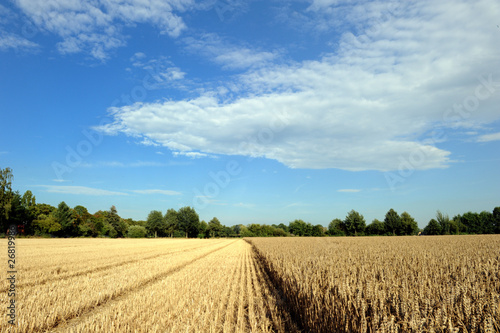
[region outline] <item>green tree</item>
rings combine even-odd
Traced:
[[[255,235],[251,232],[247,226],[243,225],[241,225],[240,228],[240,236],[243,237],[255,237]]]
[[[163,215],[161,211],[154,210],[149,213],[149,214],[147,218],[147,222],[146,227],[148,233],[156,238],[156,237],[164,235],[165,231],[165,221],[163,217]]]
[[[55,217],[51,214],[47,215],[43,214],[40,214],[34,221],[33,223],[35,235],[39,235],[39,236],[47,234],[52,234],[57,232],[61,230],[62,226],[57,222]]]
[[[198,238],[208,238],[209,236],[207,229],[208,229],[208,225],[203,219],[200,223],[199,227],[199,231]]]
[[[443,214],[439,209],[436,213],[436,221],[439,223],[441,232],[444,235],[450,235],[451,233],[451,228],[450,219],[448,215],[447,214]]]
[[[479,213],[468,212],[463,214],[460,218],[460,223],[462,223],[465,227],[466,231],[464,232],[471,234],[479,234],[483,233],[483,229],[481,224],[480,222]]]
[[[255,237],[262,237],[264,236],[262,232],[262,226],[259,224],[250,224],[248,227],[248,231]]]
[[[402,234],[407,235],[413,235],[417,234],[419,230],[418,225],[418,224],[410,214],[406,212],[403,212],[400,217]]]
[[[325,231],[323,226],[319,224],[312,227],[312,229],[311,236],[316,237],[321,237],[325,235]]]
[[[75,229],[73,213],[70,207],[63,201],[58,205],[58,207],[54,214],[57,223],[61,225],[60,235],[65,236],[73,236],[78,232]]]
[[[131,225],[130,227],[129,225],[127,232],[127,236],[130,238],[142,238],[146,237],[147,231],[145,227],[138,225]]]
[[[289,230],[288,225],[287,227],[284,223],[280,223],[280,224],[275,226],[275,228],[277,228],[281,229],[287,233],[289,232]]]
[[[401,231],[401,220],[397,212],[395,211],[391,208],[386,214],[385,216],[384,223],[386,232],[390,233],[393,235],[399,235]]]
[[[434,219],[431,219],[428,224],[424,229],[424,234],[427,235],[440,235],[442,231],[441,228],[440,224]]]
[[[385,231],[385,227],[384,223],[378,220],[379,219],[374,219],[366,228],[366,234],[371,235],[384,235]]]
[[[500,207],[495,207],[492,214],[493,215],[494,229],[495,230],[494,232],[498,234],[499,232],[500,234]]]
[[[73,208],[73,215],[76,221],[76,225],[78,226],[80,236],[91,237],[96,237],[100,234],[95,223],[95,219],[93,217],[84,206],[78,205]]]
[[[303,220],[299,219],[298,220],[294,220],[294,221],[289,223],[289,232],[297,236],[305,236],[307,232],[307,225]]]
[[[116,208],[113,204],[110,208],[109,213],[107,217],[108,222],[113,226],[117,233],[117,237],[125,237],[126,235],[128,226],[126,224],[121,218],[118,214]]]
[[[214,217],[208,224],[207,231],[209,235],[209,237],[220,237],[224,227],[216,217]]]
[[[13,193],[11,188],[13,175],[11,169],[8,167],[4,169],[0,169],[0,225],[2,229],[2,232],[6,231],[9,227],[7,220],[9,219],[9,214],[11,210],[12,204]]]
[[[178,214],[176,210],[172,209],[168,209],[166,213],[165,214],[164,220],[165,226],[165,231],[168,236],[173,237],[175,231],[178,230]]]
[[[179,229],[185,233],[186,237],[194,238],[198,236],[199,232],[199,223],[200,225],[199,217],[194,208],[188,207],[183,207],[178,210],[178,219]]]
[[[30,190],[27,190],[22,197],[21,202],[22,207],[24,208],[25,213],[25,218],[23,222],[24,227],[26,235],[27,234],[32,234],[34,233],[33,226],[33,222],[36,218],[36,213],[35,209],[36,205],[36,199],[35,197]]]
[[[364,217],[356,211],[355,210],[351,210],[346,217],[344,221],[345,228],[348,235],[352,235],[357,236],[359,232],[360,233],[364,232],[366,226]]]
[[[341,220],[337,218],[331,221],[328,226],[328,234],[331,236],[345,236],[345,229],[344,222]]]

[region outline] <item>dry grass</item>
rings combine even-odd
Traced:
[[[500,332],[500,236],[437,237],[319,238],[271,238],[249,239],[253,246],[242,240],[189,240],[167,239],[148,240],[70,239],[18,239],[17,244],[17,327],[10,327],[5,316],[0,325],[0,332],[292,332]],[[7,282],[0,281],[0,301],[4,309],[7,303]],[[0,246],[7,249],[5,240],[0,240]]]
[[[18,240],[18,270],[17,327],[13,328],[3,319],[0,331],[33,332],[57,331],[86,332],[236,332],[257,332],[286,331],[284,316],[278,313],[273,287],[258,266],[250,245],[242,240],[80,240],[27,240]],[[8,301],[5,290],[1,294],[2,305]],[[6,290],[6,283],[1,285]]]
[[[500,236],[490,236],[337,238],[323,238],[251,239],[261,261],[275,284],[287,295],[289,308],[305,331],[314,332],[489,332],[500,331]]]

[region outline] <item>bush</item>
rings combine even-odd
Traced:
[[[145,227],[138,225],[133,225],[129,227],[128,230],[127,236],[130,238],[143,238],[146,236],[147,232]]]

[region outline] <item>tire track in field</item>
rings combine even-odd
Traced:
[[[54,322],[47,327],[40,328],[36,331],[49,332],[60,332],[68,330],[69,327],[75,325],[80,320],[85,317],[90,316],[96,311],[100,310],[105,306],[109,306],[111,303],[119,301],[126,297],[130,294],[138,290],[161,280],[175,273],[200,260],[237,242],[237,239],[229,244],[219,247],[176,266],[166,271],[151,277],[135,285],[129,287],[116,294],[111,294],[109,298],[90,306],[84,307],[65,317]]]
[[[230,331],[237,322],[238,318],[237,319],[238,300],[240,295],[239,292],[239,286],[241,282],[244,273],[243,268],[244,260],[243,253],[239,253],[237,273],[236,278],[231,281],[231,289],[228,298],[229,298],[226,307],[226,314],[224,320],[224,324],[223,331],[226,332]]]
[[[252,243],[246,239],[244,239],[251,247],[254,255],[252,257],[258,282],[258,286],[262,286],[264,289],[268,289],[272,295],[267,295],[267,297],[261,292],[266,304],[268,314],[274,326],[274,331],[279,332],[305,332],[304,328],[293,318],[298,318],[289,306],[287,302],[287,297],[279,283],[271,278],[273,276],[267,263],[265,258],[260,253],[256,247]],[[277,308],[280,319],[273,316],[273,305]],[[271,296],[276,301],[275,304],[269,304],[269,296]],[[281,327],[279,320],[283,323],[285,327]]]
[[[210,245],[205,245],[182,250],[174,251],[166,253],[159,253],[151,256],[135,259],[128,260],[97,267],[85,270],[79,271],[65,275],[48,277],[37,281],[23,283],[19,283],[16,287],[26,287],[39,286],[55,280],[64,280],[92,273],[104,271],[110,269],[117,268],[121,266],[146,260],[154,259],[162,256],[171,255],[177,253],[181,253],[191,251],[205,247]],[[0,289],[0,293],[8,290],[8,286]]]

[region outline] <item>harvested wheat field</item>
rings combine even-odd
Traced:
[[[17,302],[15,327],[2,320],[0,332],[433,332],[500,332],[500,236],[443,236],[436,237],[316,238],[266,238],[199,240],[175,239],[17,239]],[[2,308],[6,309],[8,282],[3,278],[0,284]],[[6,241],[2,240],[2,247],[7,248]]]

